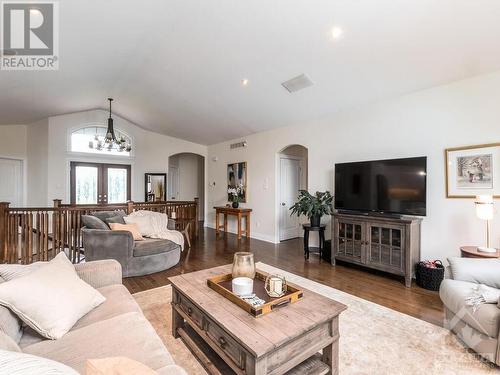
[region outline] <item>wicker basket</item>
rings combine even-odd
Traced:
[[[440,260],[437,260],[433,262],[436,267],[429,267],[427,263],[422,261],[417,263],[416,270],[416,281],[417,285],[425,289],[436,291],[438,291],[441,283],[444,277],[445,268]]]

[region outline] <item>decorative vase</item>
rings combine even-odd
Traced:
[[[319,227],[321,222],[321,215],[315,215],[311,217],[310,220],[311,227]]]
[[[232,207],[234,208],[238,208],[239,206],[239,202],[234,201],[233,203],[232,201]]]
[[[247,277],[253,279],[255,276],[255,271],[254,254],[247,252],[235,252],[234,257],[232,271],[232,275],[233,279],[237,277]]]

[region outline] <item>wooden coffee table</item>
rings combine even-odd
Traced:
[[[231,272],[231,265],[218,267],[169,278],[172,284],[172,333],[176,338],[180,336],[211,374],[221,374],[209,361],[195,341],[190,338],[186,331],[192,330],[208,344],[236,374],[260,375],[265,374],[338,374],[339,314],[347,308],[342,304],[303,288],[304,298],[296,303],[282,307],[264,316],[255,318],[207,286],[207,279],[214,276]],[[322,350],[321,356],[315,353]]]

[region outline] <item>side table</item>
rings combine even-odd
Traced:
[[[476,246],[462,246],[461,248],[460,246],[461,253],[461,257],[466,258],[499,258],[500,256],[500,250],[497,249],[497,252],[495,253],[480,252]]]
[[[316,227],[314,227],[309,224],[303,224],[302,226],[304,230],[304,255],[305,259],[309,259],[310,250],[309,245],[309,234],[311,231],[315,232],[319,232],[319,255],[321,261],[322,255],[322,251],[324,247],[325,238],[324,234],[326,226],[325,224],[321,224],[320,226]]]

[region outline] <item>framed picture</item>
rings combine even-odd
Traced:
[[[166,193],[167,173],[145,173],[145,201],[148,202],[162,201],[166,201]]]
[[[242,188],[242,192],[240,194],[241,202],[246,203],[247,193],[247,162],[240,162],[238,163],[227,164],[227,181],[228,188],[235,188],[239,186],[243,187]],[[231,201],[231,197],[228,193],[228,201]]]
[[[500,143],[478,145],[463,147],[445,149],[447,198],[475,198],[476,195],[492,195],[498,198],[500,197]]]

